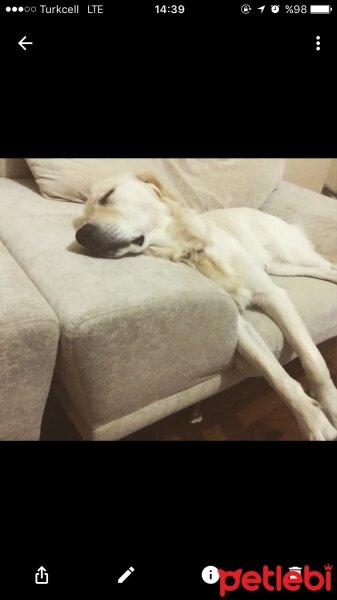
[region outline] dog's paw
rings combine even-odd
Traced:
[[[317,400],[321,408],[328,417],[335,427],[337,427],[337,390],[332,380],[331,379],[326,382],[320,385],[319,384],[315,385],[315,384],[310,385],[310,396]]]
[[[330,442],[333,440],[337,439],[337,430],[332,424],[323,412],[318,408],[316,410],[317,412],[315,416],[315,422],[311,424],[309,433],[309,440],[315,441],[326,442]]]
[[[335,428],[337,428],[337,407],[335,406],[324,406],[323,404],[322,409],[328,418]]]
[[[337,430],[336,428],[322,411],[321,409],[311,405],[310,409],[310,413],[307,413],[306,420],[305,424],[302,423],[302,430],[306,438],[312,441],[331,441],[337,439]]]
[[[325,390],[318,395],[320,406],[322,410],[328,418],[333,425],[337,428],[337,390],[334,386],[330,386],[330,389]]]

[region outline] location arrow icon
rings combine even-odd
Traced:
[[[257,8],[259,9],[258,10],[262,11],[261,12],[261,14],[262,14],[265,8],[265,5],[262,6]]]
[[[25,41],[26,40],[26,36],[24,36],[18,43],[22,49],[27,50],[26,45],[29,44],[33,44],[33,42]]]

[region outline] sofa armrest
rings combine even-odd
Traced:
[[[54,368],[59,334],[59,326],[56,316],[34,286],[0,241],[0,276],[1,284],[0,309],[0,440],[30,440],[39,438],[42,418]]]
[[[314,244],[317,251],[331,260],[337,261],[337,200],[317,193],[284,181],[278,186],[278,189],[274,191],[263,205],[261,209],[265,212],[275,215],[290,223],[296,223],[302,226]]]

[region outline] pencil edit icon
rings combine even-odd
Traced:
[[[122,583],[134,572],[134,568],[131,566],[129,569],[124,572],[122,576],[118,579],[118,583]]]

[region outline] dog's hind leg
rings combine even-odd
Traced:
[[[273,262],[269,264],[266,270],[269,275],[282,276],[300,276],[309,277],[329,281],[337,284],[337,266],[322,259],[322,263],[318,266],[305,266],[286,263]]]
[[[270,280],[265,285],[261,292],[255,294],[253,304],[261,309],[277,323],[291,346],[297,354],[301,362],[310,383],[310,388],[315,399],[319,401],[321,407],[327,415],[335,427],[337,427],[337,391],[331,379],[328,368],[322,356],[313,341],[306,327],[293,304],[284,290]]]
[[[306,439],[320,441],[336,439],[337,435],[337,431],[330,422],[314,400],[307,395],[299,383],[290,377],[280,364],[267,345],[254,328],[239,314],[238,327],[238,340],[237,351],[245,360],[256,368],[265,378],[273,388],[285,402],[294,415]]]

